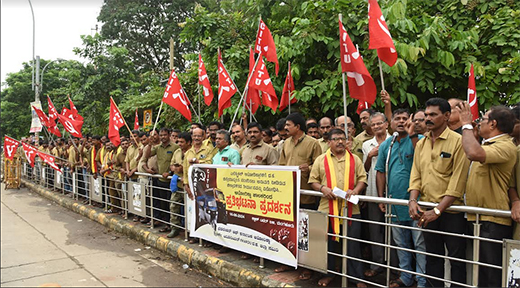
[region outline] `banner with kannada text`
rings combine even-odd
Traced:
[[[250,166],[246,169],[244,165],[230,167],[223,165],[193,165],[189,171],[189,184],[195,199],[191,204],[189,216],[190,228],[190,236],[201,238],[246,253],[291,266],[297,267],[298,211],[299,204],[300,172],[297,166]]]

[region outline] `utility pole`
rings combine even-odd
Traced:
[[[35,83],[35,102],[38,102],[40,99],[39,95],[40,87],[39,88],[40,80],[40,75],[39,77],[40,69],[40,56],[36,56],[36,68]],[[37,132],[35,132],[35,137],[38,144],[39,142],[39,133]]]

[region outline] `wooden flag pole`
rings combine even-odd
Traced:
[[[138,143],[133,134],[131,129],[129,127],[127,123],[125,118],[123,117],[121,112],[116,103],[112,97],[112,95],[110,98],[114,104],[124,122],[124,123],[130,134],[130,135],[136,144]]]
[[[381,60],[378,56],[378,60],[380,73],[381,84],[382,90],[386,90],[385,87],[384,78],[382,68]]]
[[[170,74],[173,69],[174,65],[174,42],[172,38],[170,38]],[[161,102],[158,114],[157,114],[155,122],[152,131],[155,131],[158,120],[160,115],[162,111],[163,103],[164,103],[161,98]]]
[[[288,83],[289,88],[288,91],[289,89],[288,104],[289,102],[288,107],[288,111],[290,115],[291,111],[291,88],[293,87],[290,87],[290,78],[289,80],[289,85]],[[288,63],[288,73],[290,73],[291,66],[290,64],[290,60]],[[292,74],[291,75],[292,77]]]
[[[342,72],[342,76],[343,92],[344,111],[344,118],[345,116],[344,123],[344,128],[347,141],[348,141],[348,126],[346,125],[347,123],[347,107],[346,90],[347,88],[346,83],[345,72]],[[342,23],[342,14],[339,14],[339,19]],[[342,37],[341,34],[340,37]]]

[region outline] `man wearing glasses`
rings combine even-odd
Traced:
[[[481,118],[477,127],[473,127],[471,109],[468,102],[460,102],[455,109],[459,113],[462,124],[462,146],[467,157],[472,162],[466,186],[466,203],[470,206],[502,210],[509,210],[512,201],[520,201],[517,194],[508,195],[509,182],[516,160],[516,148],[509,135],[512,131],[515,124],[515,118],[510,109],[504,106],[494,106]],[[508,239],[512,236],[511,218],[480,215],[480,237],[499,240]],[[481,262],[499,266],[502,264],[502,244],[485,241],[481,241],[479,253]],[[501,277],[502,271],[494,268],[479,266],[479,287],[501,287]],[[480,146],[472,131],[478,127],[478,133],[484,140]],[[476,214],[468,214],[468,221],[472,222],[476,221]]]
[[[362,150],[364,155],[363,159],[365,171],[368,173],[366,196],[378,196],[376,185],[376,172],[375,168],[379,152],[379,147],[386,139],[392,137],[387,133],[388,123],[386,117],[383,113],[377,112],[370,116],[368,124],[369,125],[374,136],[375,137],[363,143]],[[367,220],[378,222],[384,222],[384,213],[381,212],[377,203],[369,202],[367,205]],[[376,224],[368,224],[369,232],[369,240],[378,243],[384,243],[384,226]],[[384,247],[377,245],[371,245],[372,257],[372,261],[380,264],[384,264]],[[365,276],[372,277],[383,271],[383,267],[373,265],[373,267],[365,272]]]
[[[424,135],[427,131],[427,126],[426,128],[425,120],[426,116],[425,115],[424,110],[418,110],[414,113],[412,121],[414,125],[414,134],[420,134]]]

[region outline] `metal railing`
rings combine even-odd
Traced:
[[[446,284],[468,287],[477,287],[479,266],[502,270],[503,266],[493,265],[479,261],[479,245],[484,242],[502,244],[502,241],[481,237],[480,232],[481,223],[480,219],[482,215],[508,218],[512,217],[510,211],[499,210],[465,206],[450,206],[446,212],[472,213],[476,215],[476,220],[473,224],[473,235],[450,233],[410,226],[404,226],[388,221],[380,222],[363,219],[355,216],[326,216],[338,218],[345,223],[350,221],[362,224],[379,225],[385,227],[385,243],[372,242],[359,236],[349,236],[349,225],[342,225],[343,229],[338,235],[328,231],[327,235],[331,237],[338,237],[342,251],[328,252],[328,256],[332,256],[341,260],[340,269],[327,269],[328,273],[342,277],[342,285],[347,287],[347,281],[363,282],[371,286],[386,287],[390,284],[390,273],[395,272],[408,273],[416,277],[424,277],[429,281],[434,280],[441,281]],[[162,175],[135,172],[139,179],[119,179],[115,177],[103,177],[99,176],[94,180],[92,175],[79,170],[60,173],[49,167],[36,165],[33,169],[24,161],[22,172],[22,178],[63,194],[68,194],[77,201],[82,200],[90,205],[97,203],[103,207],[107,213],[112,207],[121,211],[124,218],[128,218],[132,214],[150,219],[150,228],[154,229],[157,224],[170,226],[176,229],[184,229],[185,241],[188,241],[188,231],[187,210],[185,206],[187,202],[187,194],[182,190],[175,192],[182,196],[176,200],[165,195],[172,195],[168,187],[163,183],[158,182]],[[391,235],[392,228],[398,228],[410,231],[433,233],[462,238],[472,247],[464,259],[455,258],[442,254],[435,254],[408,248],[401,247],[393,243]],[[463,262],[468,268],[466,279],[470,284],[455,281],[426,274],[425,271],[415,271],[407,270],[391,265],[392,255],[391,250],[408,252],[415,256],[420,255],[435,257],[446,260]],[[379,263],[360,257],[348,256],[347,248],[357,242],[361,244],[381,246],[385,249],[385,263]],[[356,277],[347,269],[349,261],[359,262],[363,265],[371,265],[379,267],[386,271],[386,280],[368,280],[363,277]],[[386,204],[385,220],[396,216],[391,213],[391,206],[407,206],[409,201],[396,199],[367,196],[359,195],[359,200],[363,202],[382,204]],[[136,196],[129,193],[140,186],[143,202],[141,212],[136,212],[133,202]],[[321,197],[321,193],[314,191],[301,189],[299,194]],[[427,209],[434,207],[438,204],[419,201],[420,206]],[[99,189],[100,194],[96,201],[93,194],[94,189]],[[180,220],[176,223],[172,223],[172,214]],[[260,258],[260,267],[264,267],[264,260]],[[96,188],[95,180],[100,182],[100,187]],[[345,206],[343,215],[348,215]],[[201,239],[199,245],[203,245]]]

